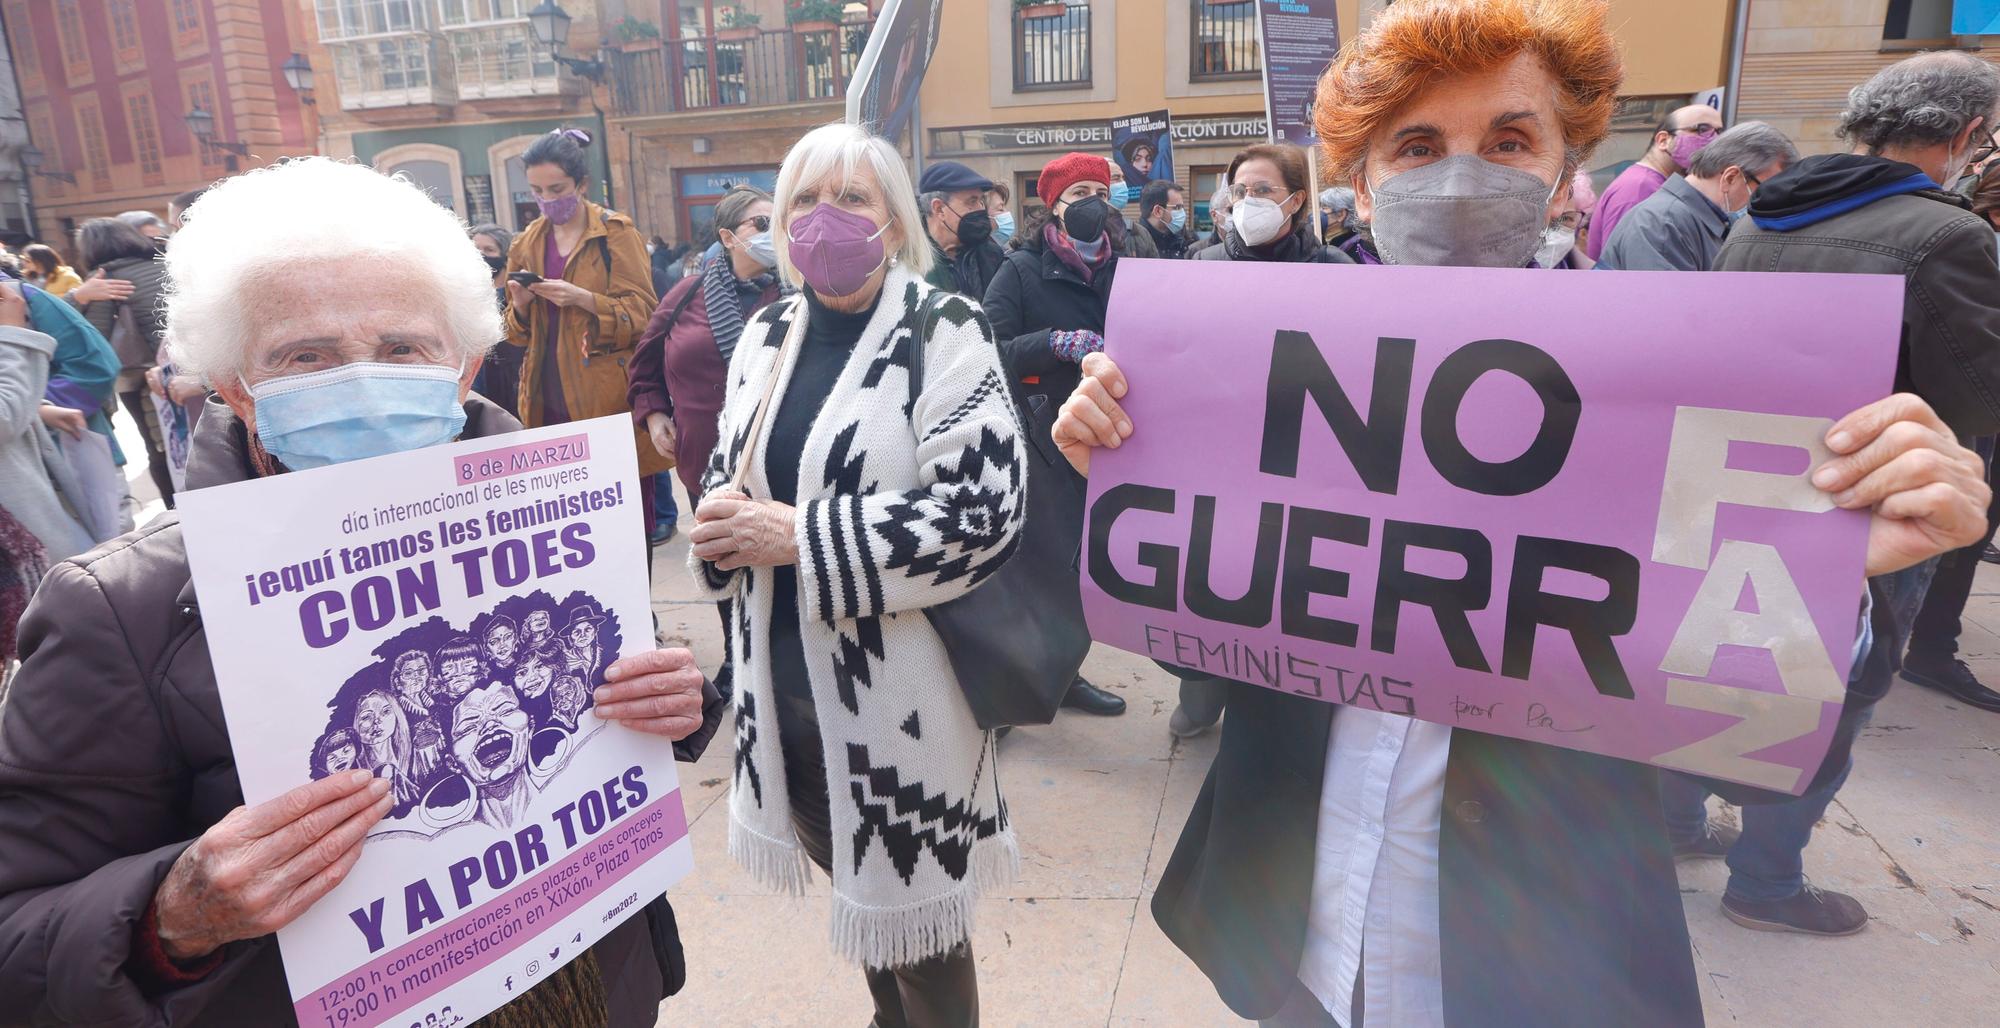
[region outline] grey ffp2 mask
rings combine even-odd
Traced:
[[[1371,189],[1374,205],[1372,231],[1377,248],[1384,262],[1404,266],[1525,267],[1540,245],[1548,222],[1547,207],[1557,189],[1533,174],[1483,160],[1475,155],[1458,155],[1395,175]]]

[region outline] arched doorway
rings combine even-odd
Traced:
[[[373,167],[385,174],[402,174],[430,195],[432,199],[463,217],[466,211],[461,158],[457,151],[448,147],[420,143],[396,146],[383,151],[376,156]]]

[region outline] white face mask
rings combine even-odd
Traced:
[[[1290,222],[1280,202],[1258,197],[1246,197],[1234,204],[1231,213],[1231,222],[1237,238],[1247,246],[1256,247],[1272,242],[1284,234]]]
[[[1537,251],[1535,259],[1538,266],[1544,269],[1557,268],[1575,245],[1577,234],[1577,230],[1551,226],[1544,231],[1541,245]]]

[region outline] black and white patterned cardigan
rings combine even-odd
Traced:
[[[949,949],[970,936],[976,894],[1014,878],[1019,856],[997,782],[992,739],[979,730],[956,684],[946,652],[922,610],[966,594],[1011,557],[1026,513],[1025,444],[988,323],[976,304],[959,296],[945,300],[924,351],[924,383],[913,405],[909,398],[909,355],[917,308],[933,288],[902,267],[890,268],[883,296],[821,408],[801,452],[796,490],[800,635],[826,756],[833,844],[833,940],[844,957],[873,967],[901,966]],[[768,656],[772,572],[766,567],[727,572],[691,556],[695,578],[710,598],[736,600],[732,634],[738,714],[729,849],[756,877],[775,887],[802,894],[808,865],[791,826]],[[783,399],[796,356],[775,367],[792,318],[806,316],[802,299],[770,305],[752,317],[732,358],[717,447],[704,478],[705,493],[726,486],[746,452],[753,458],[744,489],[754,498],[769,498],[762,441],[747,438],[768,375],[779,374],[773,403]]]

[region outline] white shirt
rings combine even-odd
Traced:
[[[1322,787],[1310,912],[1298,977],[1340,1025],[1348,1025],[1354,981],[1366,955],[1362,1009],[1368,1024],[1404,1026],[1443,1025],[1438,886],[1440,819],[1451,732],[1450,727],[1350,705],[1335,709]]]

